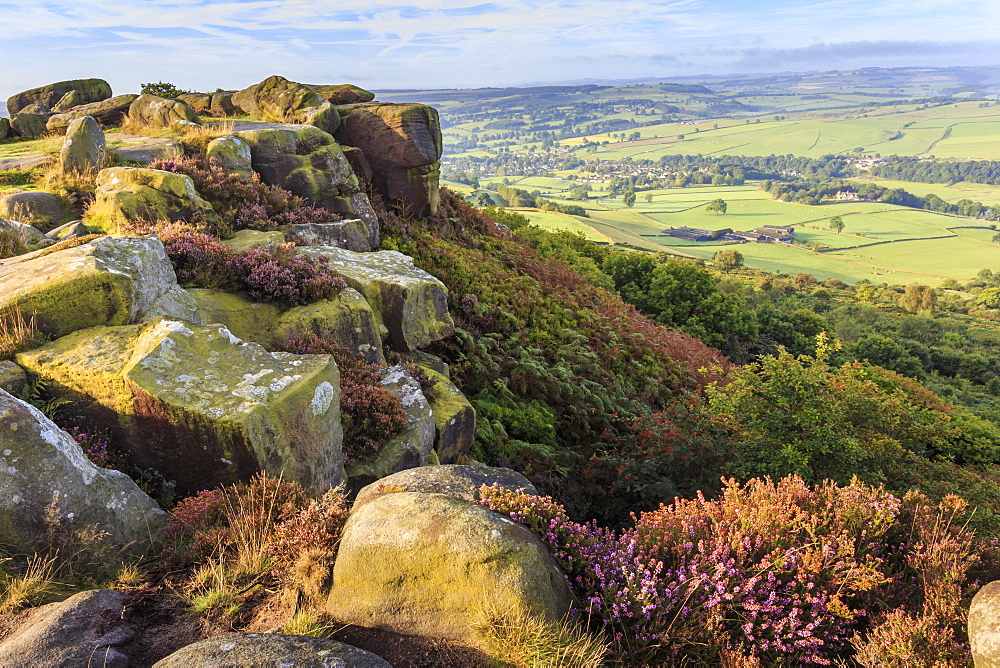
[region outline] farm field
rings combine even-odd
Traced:
[[[584,222],[584,219],[562,213],[532,209],[510,209],[526,216],[537,226],[550,231],[566,231],[583,234],[588,240],[603,243],[614,243],[610,236],[601,232]]]

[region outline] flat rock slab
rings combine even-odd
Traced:
[[[339,405],[340,387],[338,368],[330,356],[269,353],[260,345],[239,340],[221,325],[199,327],[161,318],[142,325],[86,329],[16,357],[17,363],[47,382],[49,392],[78,402],[76,407],[95,425],[111,429],[135,466],[157,469],[167,479],[176,481],[179,493],[187,494],[246,479],[261,470],[295,481],[321,493],[343,481],[342,434]]]
[[[0,391],[0,495],[0,543],[14,547],[16,552],[30,554],[45,548],[47,532],[44,517],[46,508],[56,495],[60,517],[71,526],[81,528],[93,525],[99,530],[107,532],[106,544],[139,552],[155,541],[167,515],[122,472],[96,467],[88,460],[76,441],[35,408],[5,392]]]
[[[200,641],[183,648],[154,664],[154,668],[275,668],[280,666],[343,668],[393,668],[390,664],[379,656],[352,646],[328,639],[278,634],[255,634],[231,633]]]
[[[29,171],[33,169],[45,167],[57,163],[58,159],[54,156],[42,153],[31,153],[15,157],[0,159],[0,170],[5,171],[15,170],[20,171]]]
[[[18,308],[25,317],[35,316],[38,328],[48,336],[59,337],[77,330],[99,325],[123,325],[140,318],[167,315],[189,319],[194,314],[194,302],[177,284],[175,274],[161,242],[155,236],[133,238],[104,237],[72,248],[51,252],[44,250],[0,261],[0,309]]]
[[[128,596],[122,592],[107,590],[92,590],[79,593],[64,601],[43,606],[34,610],[26,621],[0,643],[0,668],[61,668],[71,666],[99,666],[109,668],[126,668],[129,664],[128,658],[115,647],[132,639],[134,631],[122,622],[123,609]]]
[[[140,138],[136,137],[123,140],[121,144],[113,149],[113,152],[121,158],[147,164],[159,159],[178,160],[184,158],[184,150],[182,145],[178,140],[169,138]]]
[[[440,280],[415,266],[412,258],[396,251],[381,251],[370,253],[357,253],[330,246],[303,247],[299,252],[312,256],[325,255],[330,266],[342,275],[350,286],[362,294],[377,313],[388,330],[389,345],[401,352],[408,352],[451,335],[454,331],[454,323],[448,311],[447,289]]]

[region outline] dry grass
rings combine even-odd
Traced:
[[[332,638],[339,627],[331,623],[327,622],[323,616],[307,612],[297,612],[290,620],[280,627],[279,633],[293,635],[308,636],[320,638]]]
[[[4,573],[0,582],[0,614],[7,614],[25,607],[37,605],[47,602],[65,589],[67,585],[58,580],[58,557],[46,557],[36,554],[29,559],[26,567],[22,572]]]
[[[16,304],[10,307],[0,309],[0,359],[10,359],[17,353],[37,347],[45,343],[46,337],[37,329],[35,313],[26,320],[19,306]]]
[[[479,638],[479,647],[495,660],[520,668],[597,668],[603,665],[609,647],[603,640],[588,633],[580,625],[567,621],[555,623],[509,608],[481,610],[473,627]]]

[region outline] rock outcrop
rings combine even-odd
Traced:
[[[370,231],[368,226],[362,219],[349,219],[327,223],[312,223],[292,225],[291,232],[308,245],[333,246],[356,252],[369,252],[377,249],[377,244],[373,246],[370,240]]]
[[[433,215],[437,210],[439,199],[440,158],[442,151],[442,141],[437,110],[425,105],[372,103],[341,107],[341,123],[335,135],[339,142],[361,149],[371,166],[373,174],[372,185],[386,204],[418,216]]]
[[[66,131],[66,136],[60,152],[60,168],[64,173],[85,175],[90,174],[95,174],[103,168],[108,159],[108,152],[105,135],[97,121],[92,116],[85,116],[71,122]]]
[[[47,131],[55,133],[64,133],[72,121],[88,116],[91,116],[104,127],[119,125],[126,114],[130,106],[139,96],[134,94],[127,94],[75,107],[64,112],[55,114],[48,118],[46,125]]]
[[[132,639],[135,631],[121,620],[128,597],[125,593],[109,590],[91,590],[78,593],[64,601],[43,606],[32,611],[28,619],[0,643],[0,668],[28,666],[35,668],[55,668],[73,666],[100,666],[104,668],[126,668],[130,661],[117,647]]]
[[[90,328],[17,356],[16,362],[46,382],[51,393],[76,401],[79,411],[97,425],[112,429],[137,467],[156,469],[185,495],[248,478],[261,469],[321,492],[343,481],[342,438],[339,405],[340,389],[338,369],[330,356],[268,353],[263,347],[237,339],[223,325],[197,326],[160,318],[141,325]]]
[[[175,98],[187,105],[198,114],[205,112],[210,110],[213,96],[209,94],[194,92],[196,93],[186,93],[179,95]]]
[[[381,251],[369,253],[357,253],[333,247],[304,247],[300,252],[312,256],[325,255],[331,267],[341,274],[350,286],[362,294],[377,313],[388,330],[388,342],[396,351],[407,352],[448,336],[454,332],[454,323],[447,308],[447,290],[442,282],[428,273],[414,266],[412,258],[396,251]]]
[[[7,101],[8,113],[13,114],[32,104],[37,104],[52,108],[69,92],[76,91],[78,104],[83,104],[100,101],[111,97],[112,93],[110,85],[102,79],[91,78],[58,82],[21,92],[10,97]]]
[[[154,223],[160,221],[214,221],[217,217],[210,204],[198,194],[190,177],[172,172],[142,168],[116,167],[102,170],[96,178],[97,189],[95,202],[89,209],[89,220],[106,228],[111,228],[122,221]]]
[[[87,458],[76,441],[35,408],[5,392],[0,390],[0,465],[5,473],[0,478],[0,542],[21,554],[29,554],[45,549],[49,529],[46,525],[46,507],[55,503],[60,521],[70,530],[94,527],[107,533],[105,545],[139,554],[155,543],[167,516],[129,477],[120,472],[96,467]]]
[[[37,245],[47,238],[41,231],[34,227],[17,221],[4,219],[0,218],[0,230],[16,233],[21,241],[28,246]]]
[[[393,668],[390,664],[375,654],[335,641],[322,638],[267,633],[259,634],[231,633],[203,640],[183,648],[154,664],[154,668],[233,667],[246,668],[272,668],[280,666],[324,666],[348,668]]]
[[[249,176],[253,172],[250,146],[236,136],[226,135],[212,140],[206,147],[206,158],[217,161],[228,171]]]
[[[374,100],[375,94],[372,92],[351,84],[339,84],[335,85],[321,85],[313,87],[317,92],[328,101],[335,105],[343,105],[370,102]]]
[[[355,507],[360,507],[374,498],[390,490],[442,495],[451,498],[471,502],[477,501],[480,497],[479,489],[484,486],[496,485],[512,491],[521,491],[527,494],[537,495],[537,490],[529,480],[519,473],[510,469],[484,466],[450,465],[440,465],[415,468],[399,472],[383,478],[361,489],[355,499]]]
[[[140,318],[167,315],[191,319],[195,305],[186,292],[179,288],[171,265],[161,242],[154,237],[128,238],[103,237],[82,245],[54,252],[43,251],[0,261],[0,309],[17,308],[26,316],[34,315],[38,329],[51,337],[60,337],[75,331],[97,325],[123,325]]]
[[[11,127],[14,134],[25,138],[32,139],[42,136],[47,130],[47,122],[55,114],[49,113],[15,113],[10,116],[9,121]]]
[[[261,118],[265,121],[313,125],[329,133],[335,132],[339,124],[339,115],[336,108],[317,94],[312,87],[290,81],[280,76],[271,76],[259,83],[249,87],[233,95],[231,102],[247,113]]]
[[[341,622],[394,630],[402,633],[459,640],[470,638],[477,613],[494,607],[541,616],[555,622],[568,612],[571,596],[564,578],[540,539],[525,528],[481,506],[435,494],[396,492],[383,494],[354,509],[345,525],[333,574],[334,584],[328,600],[328,611]]]
[[[184,102],[176,99],[168,99],[149,94],[142,94],[130,104],[126,117],[128,121],[139,127],[147,126],[155,128],[177,128],[187,124],[200,125],[200,120],[194,110]]]
[[[180,141],[170,138],[123,138],[121,144],[112,151],[121,159],[133,161],[147,165],[156,160],[164,159],[169,160],[181,160],[184,156],[184,148]]]
[[[367,362],[382,365],[385,361],[381,344],[383,334],[380,328],[379,319],[363,296],[353,288],[346,288],[332,298],[287,310],[276,319],[267,334],[269,343],[282,342],[293,336],[309,331],[326,334],[348,350],[356,353]]]

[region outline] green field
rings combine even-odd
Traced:
[[[550,231],[566,231],[583,234],[588,240],[603,243],[614,243],[610,236],[600,232],[580,218],[573,216],[556,212],[535,210],[536,209],[511,209],[529,218],[533,224]]]

